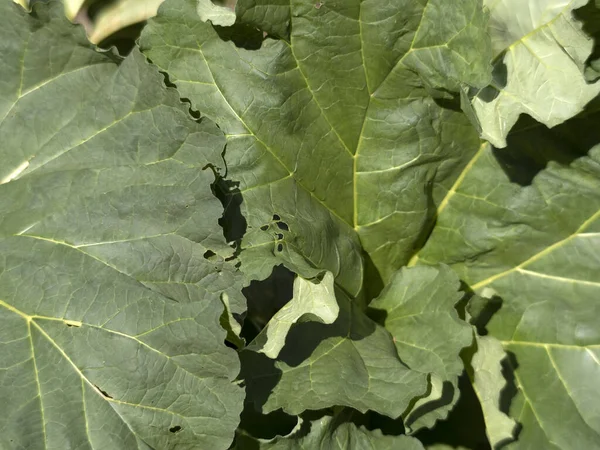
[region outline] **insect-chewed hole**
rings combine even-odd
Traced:
[[[275,214],[273,216],[273,221],[280,221],[281,219],[281,217],[279,215]]]
[[[278,225],[279,229],[286,231],[289,231],[289,229],[288,225],[284,222],[279,221],[278,223],[277,221],[277,227]]]
[[[170,428],[169,427],[169,431],[172,433],[176,433],[179,432],[182,428],[182,427],[178,425]]]
[[[111,396],[105,391],[101,389],[96,385],[93,386],[106,398],[112,399],[113,397]]]
[[[264,225],[259,228],[263,231],[267,231],[269,227],[268,225]]]
[[[211,250],[207,250],[203,255],[205,259],[210,260],[216,256],[216,253]]]
[[[277,245],[277,251],[282,252],[283,250],[283,246],[281,243]]]

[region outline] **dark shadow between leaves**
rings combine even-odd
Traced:
[[[384,287],[384,283],[380,274],[378,270],[375,266],[369,254],[363,251],[362,254],[364,262],[364,281],[365,293],[367,300],[367,304],[379,295]]]
[[[507,351],[507,357],[501,361],[502,373],[503,377],[506,381],[506,384],[500,393],[499,408],[504,414],[509,415],[510,406],[518,392],[514,372],[519,366],[516,356],[513,352]],[[513,433],[513,439],[508,439],[501,441],[496,445],[495,450],[501,449],[518,438],[522,428],[522,424],[518,422]]]
[[[529,186],[537,174],[547,167],[548,163],[552,161],[563,165],[569,165],[576,159],[586,155],[589,150],[600,141],[600,129],[597,125],[600,114],[600,98],[596,98],[578,115],[562,124],[550,129],[529,116],[522,114],[507,138],[507,147],[502,149],[493,149],[494,156],[511,181],[522,186]]]
[[[442,421],[438,421],[432,429],[423,429],[414,434],[423,444],[426,447],[436,444],[445,444],[454,447],[463,446],[473,450],[492,450],[485,434],[485,424],[481,407],[467,375],[464,372],[459,378],[458,389],[461,394],[457,403],[450,413],[447,419]]]
[[[371,431],[380,430],[382,434],[390,436],[398,436],[406,434],[406,430],[402,418],[393,419],[387,416],[371,411],[364,413],[354,410],[352,410],[352,414],[348,420],[359,427],[364,426],[366,429]]]
[[[445,406],[450,404],[454,398],[455,392],[454,386],[448,381],[444,381],[442,387],[442,394],[440,398],[426,403],[412,411],[410,416],[410,420],[406,422],[406,426],[410,428],[413,423],[425,415],[437,409]]]
[[[386,310],[374,308],[372,307],[368,307],[366,311],[367,316],[372,320],[378,324],[382,326],[385,326],[385,322],[389,313]]]
[[[134,49],[137,40],[140,36],[143,29],[146,25],[146,20],[126,27],[117,31],[103,40],[98,45],[98,47],[105,49],[115,46],[119,54],[124,57],[128,55]]]
[[[232,41],[236,47],[248,50],[257,50],[261,47],[264,37],[263,33],[257,29],[247,25],[239,23],[235,23],[234,25],[226,27],[213,25],[214,29],[221,39],[225,41]]]
[[[593,37],[594,45],[591,54],[586,62],[586,66],[590,66],[594,62],[600,59],[600,10],[596,5],[594,1],[589,1],[586,5],[578,9],[574,10],[573,15],[575,19],[581,22],[583,30],[587,35]],[[595,76],[590,81],[595,81],[599,76]]]
[[[287,414],[280,410],[275,411],[267,414],[263,414],[255,409],[253,403],[245,403],[244,408],[241,414],[239,427],[254,437],[261,439],[271,439],[277,436],[285,436],[292,432],[298,422],[298,418]]]
[[[479,335],[484,336],[488,334],[486,327],[489,322],[496,312],[497,312],[501,309],[503,302],[502,298],[496,295],[495,295],[490,298],[486,298],[475,295],[470,298],[467,309],[471,317],[470,323],[475,326]]]
[[[508,415],[509,413],[509,407],[517,393],[518,389],[516,385],[514,372],[519,366],[516,356],[513,352],[507,351],[507,357],[501,361],[502,370],[502,374],[505,380],[507,380],[507,384],[500,394],[500,410]]]
[[[222,204],[225,211],[219,221],[219,225],[223,228],[224,235],[227,242],[236,242],[239,250],[241,241],[247,229],[247,223],[245,218],[241,211],[241,206],[243,199],[238,187],[239,183],[221,177],[215,184],[214,190],[215,194]]]
[[[491,84],[478,92],[477,94],[480,99],[485,102],[491,102],[499,95],[501,90],[507,85],[508,76],[507,67],[503,61],[504,59],[505,51],[496,57],[492,72],[492,80]]]
[[[274,388],[278,383],[283,373],[275,365],[275,361],[263,354],[248,350],[242,350],[239,354],[241,366],[241,370],[238,378],[244,381],[246,389],[246,403],[250,405],[257,411],[262,411],[262,407],[266,403]]]
[[[515,380],[514,370],[519,367],[514,353],[507,351],[507,356],[500,361],[503,378],[506,382],[499,394],[498,406],[500,411],[509,416],[510,406],[518,391]],[[468,373],[468,379],[472,380],[474,377],[474,370],[471,364],[472,358],[478,350],[478,340],[473,340],[472,345],[466,348],[461,351],[461,359],[465,362],[465,366]],[[498,450],[515,441],[523,426],[517,422],[515,429],[513,430],[512,437],[499,442],[494,446],[494,450]],[[485,299],[475,296],[481,300],[487,300],[487,304],[495,305],[500,298],[496,297],[497,300]],[[482,319],[482,324],[484,327],[487,322]],[[472,388],[471,381],[468,385]]]
[[[242,290],[242,292],[246,298],[248,307],[246,318],[242,330],[241,335],[247,342],[251,342],[258,334],[275,314],[279,310],[292,299],[293,293],[293,285],[295,274],[287,269],[282,264],[273,268],[271,275],[267,279],[260,281],[252,281],[250,285]]]
[[[340,310],[339,317],[333,324],[329,325],[316,322],[305,322],[299,323],[292,327],[286,339],[286,343],[281,352],[278,359],[283,362],[292,367],[297,367],[310,357],[321,342],[327,339],[336,337],[341,338],[347,338],[353,340],[362,340],[367,335],[371,334],[375,329],[374,323],[371,330],[366,330],[362,327],[359,333],[355,333],[355,323],[350,331],[344,326],[349,319],[347,312]],[[360,325],[368,326],[368,323],[365,319]]]
[[[467,313],[469,306],[471,301],[475,295],[474,291],[464,281],[460,280],[460,291],[463,292],[463,297],[456,303],[455,308],[460,319],[466,321]]]
[[[439,98],[435,97],[434,98],[435,103],[442,108],[450,110],[457,112],[461,112],[463,110],[461,109],[460,96],[455,92],[451,92],[447,91],[447,96]]]

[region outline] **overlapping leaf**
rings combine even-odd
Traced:
[[[477,336],[477,351],[471,361],[473,387],[480,401],[486,425],[486,434],[493,449],[499,448],[506,443],[514,440],[514,433],[516,426],[516,422],[505,414],[500,408],[502,391],[506,388],[506,381],[502,373],[501,363],[507,356],[500,342],[491,336]]]
[[[362,287],[362,246],[385,280],[408,259],[431,214],[431,190],[437,195],[452,183],[453,169],[476,150],[478,140],[462,115],[437,105],[431,96],[432,88],[457,89],[462,82],[481,87],[489,82],[490,48],[482,6],[477,0],[413,2],[409,0],[384,4],[373,1],[326,2],[317,8],[312,1],[293,1],[287,9],[290,36],[265,40],[259,50],[247,50],[223,41],[213,28],[199,19],[194,0],[170,0],[164,4],[158,17],[150,21],[140,40],[144,52],[169,75],[184,97],[218,123],[228,136],[227,155],[229,178],[239,181],[243,212],[251,230],[267,224],[275,213],[289,226],[290,237],[280,244],[292,247],[314,266],[334,273],[337,283],[355,297]],[[270,2],[241,3],[240,10],[259,5],[269,9]],[[271,241],[270,252],[276,251],[277,245]]]
[[[385,327],[392,335],[401,359],[411,367],[431,375],[432,392],[425,398],[419,400],[405,418],[405,425],[415,430],[425,426],[432,427],[437,419],[445,418],[458,397],[457,386],[458,376],[463,372],[463,364],[459,356],[462,349],[472,343],[472,327],[459,318],[454,306],[462,298],[458,277],[447,267],[443,266],[439,268],[422,266],[403,270],[397,272],[378,298],[371,302],[370,307],[385,315]],[[431,408],[431,402],[436,402],[436,408]]]
[[[289,436],[276,438],[268,442],[262,442],[247,436],[239,435],[237,441],[236,450],[299,450],[303,449],[326,450],[369,450],[373,449],[382,450],[424,450],[423,446],[417,439],[406,436],[387,436],[378,431],[370,431],[362,427],[358,427],[350,422],[341,422],[335,417],[326,416],[305,424],[309,432],[304,432],[304,428]]]
[[[600,425],[597,406],[600,402],[597,386],[600,381],[600,328],[598,324],[600,283],[600,263],[595,250],[600,243],[600,147],[593,147],[587,156],[569,162],[577,153],[570,145],[569,136],[577,136],[576,142],[599,141],[596,127],[597,113],[559,128],[536,147],[531,138],[543,133],[532,127],[515,136],[507,149],[500,153],[484,147],[451,191],[439,213],[438,224],[420,256],[422,262],[447,262],[474,288],[487,296],[496,296],[502,304],[487,326],[490,333],[501,341],[505,350],[514,354],[517,362],[515,377],[521,392],[511,407],[511,415],[524,426],[514,447],[518,448],[531,446],[562,449],[593,448],[600,445]],[[564,164],[551,163],[534,177],[531,185],[523,187],[510,182],[509,176],[525,185],[528,181],[523,159],[520,164],[510,163],[510,155],[531,154],[534,161],[543,151]]]
[[[297,324],[288,332],[286,343],[275,362],[260,354],[247,350],[241,352],[242,376],[247,386],[248,401],[265,414],[280,408],[290,414],[298,414],[308,409],[316,410],[337,405],[349,406],[363,412],[373,410],[394,418],[400,416],[408,407],[413,398],[424,395],[427,387],[426,375],[410,369],[399,360],[390,334],[370,319],[338,289],[336,295],[340,310],[337,320],[331,325],[310,321]]]
[[[89,37],[91,41],[97,43],[108,37],[112,34],[126,27],[146,20],[156,15],[158,9],[164,0],[115,0],[103,5],[95,16]]]
[[[333,323],[338,318],[339,307],[335,298],[333,275],[328,271],[321,281],[314,282],[300,277],[295,278],[293,289],[293,298],[273,316],[269,322],[253,342],[251,349],[263,353],[271,358],[276,358],[283,347],[288,333],[293,324],[302,319],[312,320],[327,324]]]
[[[511,0],[485,0],[490,12],[489,30],[496,60],[494,81],[491,86],[480,92],[473,100],[473,106],[484,138],[497,147],[505,147],[507,134],[523,112],[550,127],[557,125],[581,112],[586,104],[600,92],[600,84],[588,84],[584,76],[584,64],[592,52],[593,40],[582,30],[582,24],[573,17],[573,11],[585,5],[589,0],[535,0],[531,1]]]
[[[36,4],[32,16],[10,2],[0,3],[0,31],[4,45],[0,47],[0,160],[0,362],[0,397],[4,412],[0,416],[0,448],[88,448],[228,448],[239,419],[244,391],[233,382],[240,368],[237,356],[223,344],[225,333],[218,323],[223,311],[221,296],[226,293],[234,306],[238,280],[234,269],[222,258],[229,253],[217,221],[223,210],[209,188],[220,165],[224,140],[219,130],[209,121],[193,122],[173,89],[165,89],[162,76],[136,51],[117,66],[109,53],[99,54],[90,48],[83,31],[67,22],[60,3]]]

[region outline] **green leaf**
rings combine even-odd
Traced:
[[[436,195],[452,184],[453,168],[460,164],[462,156],[474,153],[480,141],[462,114],[440,107],[431,95],[435,88],[456,89],[463,83],[483,87],[490,81],[490,44],[486,32],[486,17],[478,0],[462,0],[451,5],[442,0],[394,2],[383,7],[379,1],[324,2],[318,9],[313,2],[296,2],[272,13],[271,2],[255,2],[252,17],[256,17],[259,4],[268,21],[273,14],[282,19],[284,10],[289,8],[290,40],[265,39],[260,49],[247,50],[222,40],[213,27],[202,22],[195,12],[194,0],[168,0],[145,28],[140,43],[144,52],[165,72],[194,107],[214,119],[227,135],[228,177],[239,182],[243,212],[251,233],[279,215],[289,228],[289,235],[281,245],[290,246],[314,267],[334,273],[337,284],[355,297],[361,290],[364,277],[362,263],[363,247],[385,282],[394,271],[406,263],[431,216],[431,190]],[[263,259],[269,255],[276,265],[279,243],[272,241]]]
[[[573,10],[585,5],[589,0],[536,0],[532,1],[510,0],[484,0],[490,12],[489,32],[491,36],[495,61],[494,82],[475,97],[472,103],[482,130],[482,137],[497,147],[505,147],[507,134],[523,112],[550,127],[559,124],[581,112],[586,104],[600,92],[600,83],[588,84],[584,76],[584,64],[592,51],[593,41],[582,29],[582,25],[573,16]]]
[[[457,276],[447,266],[433,267],[419,266],[397,272],[378,298],[371,302],[370,306],[373,310],[385,314],[385,327],[392,334],[399,356],[407,365],[425,373],[432,373],[432,392],[425,398],[419,400],[405,418],[405,424],[414,431],[423,427],[432,427],[436,420],[445,418],[458,397],[457,387],[458,377],[463,372],[463,364],[459,356],[460,351],[472,343],[472,327],[459,318],[455,305],[464,296],[459,291],[460,284]],[[432,401],[436,403],[437,408],[432,410],[431,405]]]
[[[265,31],[270,35],[283,38],[288,39],[291,19],[291,2],[288,0],[239,0],[236,5],[236,14],[241,22],[245,23]]]
[[[224,345],[225,332],[219,325],[223,293],[233,298],[241,276],[224,258],[231,253],[217,224],[223,208],[210,190],[217,170],[221,170],[224,137],[210,121],[193,122],[175,90],[165,88],[163,76],[136,51],[118,65],[110,53],[96,53],[81,30],[68,22],[59,3],[35,4],[32,16],[8,1],[0,5],[0,33],[4,44],[0,49],[0,65],[3,77],[0,87],[0,275],[0,397],[5,411],[0,417],[0,447],[5,449],[90,448],[131,449],[228,448],[238,424],[244,390],[234,382],[240,366],[235,352]]]
[[[262,353],[273,359],[277,357],[284,346],[286,338],[291,327],[302,318],[326,324],[331,324],[338,318],[339,307],[335,298],[333,274],[326,272],[321,282],[314,282],[298,276],[294,281],[292,300],[277,312],[248,349]]]
[[[247,350],[241,351],[242,370],[241,377],[246,381],[248,402],[253,402],[260,411],[267,413],[281,408],[290,415],[298,414],[308,409],[315,410],[337,405],[349,406],[363,412],[371,410],[393,417],[398,417],[405,411],[414,397],[424,394],[426,389],[426,376],[406,367],[399,359],[391,337],[387,331],[373,322],[352,302],[339,289],[336,295],[340,310],[337,320],[330,325],[313,322],[305,322],[294,325],[288,334],[286,343],[275,362],[260,354]]]
[[[211,21],[212,24],[222,26],[230,26],[234,24],[236,20],[236,16],[232,9],[220,5],[216,5],[210,0],[197,0],[197,12],[202,21]]]
[[[514,433],[517,423],[500,410],[501,393],[507,384],[502,372],[501,361],[508,356],[498,340],[490,336],[477,336],[477,351],[472,358],[471,365],[473,372],[471,376],[474,389],[480,401],[486,425],[486,434],[493,448],[499,448],[509,442],[514,440]]]
[[[543,147],[532,146],[530,138],[541,131],[523,129],[501,153],[485,146],[462,175],[440,208],[437,225],[420,256],[421,263],[447,262],[476,291],[488,296],[494,295],[502,304],[487,326],[489,333],[501,341],[504,349],[516,357],[515,377],[520,393],[511,407],[511,415],[524,426],[515,448],[537,447],[566,449],[593,448],[600,445],[600,428],[596,405],[600,403],[599,391],[596,387],[600,381],[600,327],[596,318],[600,312],[598,301],[600,264],[595,250],[600,243],[600,147],[591,148],[588,156],[573,160],[568,138],[575,135],[578,142],[597,141],[597,113],[544,133]],[[510,182],[510,175],[524,182],[522,160],[507,165],[506,160],[529,151],[539,157],[543,151],[564,158],[564,164],[551,163],[534,177],[531,185],[523,187]],[[581,127],[588,120],[591,128]]]
[[[381,450],[425,450],[417,439],[403,435],[397,436],[383,435],[380,430],[370,431],[363,427],[358,427],[350,422],[341,422],[335,417],[325,416],[319,419],[303,424],[299,431],[289,436],[276,438],[270,441],[261,441],[245,435],[238,435],[235,450],[300,450],[304,449],[325,450],[370,450],[374,449]]]
[[[102,5],[93,19],[93,24],[89,36],[90,42],[99,43],[114,33],[126,27],[146,20],[156,15],[159,7],[165,0],[114,0],[104,5]]]

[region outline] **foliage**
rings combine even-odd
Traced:
[[[208,0],[85,2],[19,2],[0,4],[0,143],[0,398],[5,411],[0,417],[0,448],[13,449],[398,449],[497,448],[599,449],[600,315],[600,145],[596,39],[600,15],[593,1],[441,0],[239,0],[235,12]],[[120,49],[95,46],[92,42],[118,43]]]

